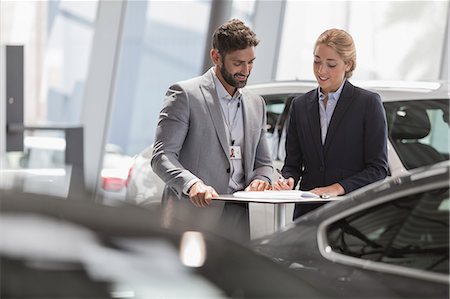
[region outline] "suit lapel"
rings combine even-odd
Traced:
[[[327,132],[327,134],[324,146],[325,152],[326,153],[330,145],[337,130],[338,130],[339,124],[343,119],[346,112],[350,106],[353,99],[353,92],[354,88],[352,84],[346,81],[339,99],[332,116]]]
[[[243,110],[243,116],[244,138],[244,148],[242,149],[244,154],[244,173],[246,174],[250,171],[250,161],[253,161],[253,157],[251,155],[253,152],[252,146],[257,143],[253,141],[253,138],[260,138],[254,134],[251,133],[251,128],[257,128],[258,126],[253,123],[255,119],[252,115],[252,111],[256,111],[252,107],[254,103],[253,103],[251,98],[246,95],[245,90],[242,95],[241,103]]]
[[[200,87],[202,92],[207,106],[219,140],[223,150],[226,156],[228,156],[228,148],[227,133],[225,128],[224,121],[217,93],[215,90],[212,76],[213,75],[209,73],[214,70],[211,70],[205,74],[204,78],[203,83]]]
[[[307,101],[307,115],[303,116],[302,114],[300,117],[307,117],[311,131],[312,141],[322,162],[324,158],[323,153],[323,148],[321,139],[320,116],[319,111],[318,94],[316,90]]]

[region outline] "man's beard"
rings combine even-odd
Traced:
[[[223,61],[222,63],[222,67],[220,67],[220,71],[222,76],[227,83],[228,84],[236,88],[242,88],[246,86],[247,80],[249,76],[246,76],[246,80],[244,81],[239,81],[234,79],[234,76],[236,75],[240,75],[244,76],[243,74],[239,74],[239,73],[234,74],[234,75],[227,71],[227,70]]]

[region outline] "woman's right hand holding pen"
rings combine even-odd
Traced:
[[[273,184],[272,189],[275,190],[292,190],[294,187],[294,179],[291,177],[287,179],[283,177],[282,173],[281,173],[280,169],[277,168],[276,171],[277,171],[279,175],[279,179]]]

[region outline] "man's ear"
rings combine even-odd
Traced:
[[[214,49],[211,49],[210,53],[211,59],[214,65],[219,65],[220,63],[220,57],[221,57],[218,51],[219,50],[212,48]]]

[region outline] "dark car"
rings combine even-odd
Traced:
[[[20,193],[10,190],[0,192],[0,298],[199,298],[323,298],[321,291],[298,279],[284,268],[240,245],[214,234],[194,229],[196,225],[184,225],[173,220],[169,223],[162,221],[160,212],[133,206],[104,206],[90,202],[83,198],[72,197],[65,199],[29,193]]]
[[[410,175],[393,178],[381,183],[376,183],[349,194],[340,200],[331,202],[304,216],[272,235],[254,241],[254,248],[258,253],[271,258],[295,273],[301,281],[305,280],[324,291],[329,297],[344,298],[449,298],[449,162],[443,162],[436,165],[411,171]]]

